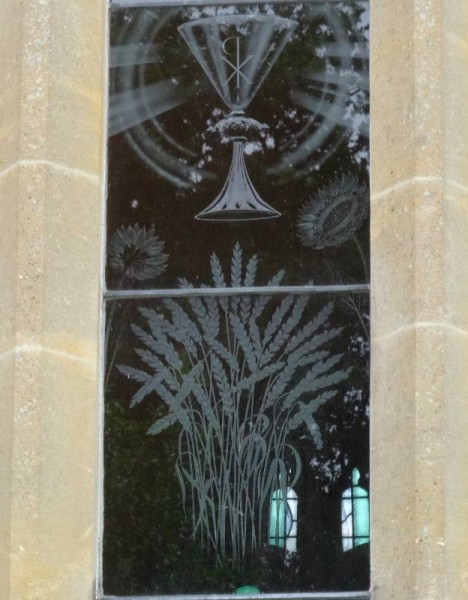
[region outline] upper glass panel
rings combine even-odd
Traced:
[[[210,280],[210,256],[215,252],[221,261],[228,260],[232,247],[238,242],[246,252],[259,254],[268,272],[286,268],[280,285],[363,283],[368,279],[368,1],[341,2],[261,3],[236,5],[117,7],[112,11],[110,65],[108,242],[107,286],[111,289],[178,288],[180,278],[189,278],[195,286]]]

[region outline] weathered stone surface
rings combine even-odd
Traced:
[[[2,58],[0,65],[0,175],[17,161],[19,156],[20,134],[21,77],[22,45],[22,12],[16,0],[3,0],[0,6],[0,54]]]
[[[372,219],[373,325],[372,368],[372,574],[373,600],[461,600],[468,597],[468,537],[465,525],[468,514],[467,427],[468,390],[466,379],[468,311],[467,295],[468,289],[468,198],[467,181],[468,106],[465,92],[468,69],[468,47],[465,34],[468,23],[468,9],[461,2],[445,3],[435,0],[401,0],[390,5],[382,1],[373,4],[372,39]]]
[[[102,172],[105,78],[104,49],[105,28],[103,3],[94,0],[67,2],[36,0],[21,4],[7,0],[0,5],[1,93],[0,130],[0,182],[2,235],[0,239],[0,266],[2,281],[0,296],[0,389],[2,396],[2,418],[0,428],[0,598],[7,600],[80,600],[94,597],[96,565],[99,415],[99,341],[102,209]]]

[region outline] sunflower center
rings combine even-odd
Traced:
[[[144,266],[144,262],[148,259],[148,254],[135,246],[131,246],[127,247],[124,253],[124,262],[126,270],[136,271]]]
[[[352,200],[345,199],[335,205],[330,211],[326,217],[323,223],[323,229],[324,233],[328,233],[343,225],[343,224],[347,219],[353,208],[353,204]]]

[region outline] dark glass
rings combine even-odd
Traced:
[[[104,516],[102,582],[105,595],[230,594],[241,588],[276,593],[366,590],[369,586],[369,544],[362,510],[358,532],[349,530],[355,515],[342,511],[342,498],[359,494],[365,507],[369,485],[369,370],[368,1],[243,3],[236,5],[157,6],[130,8],[121,0],[111,10],[105,350]],[[228,288],[257,288],[248,295]]]
[[[164,251],[169,257],[166,268],[139,279],[126,272],[125,265],[107,267],[108,288],[177,288],[179,277],[195,274],[194,285],[207,280],[210,253],[228,258],[234,242],[240,242],[245,251],[258,253],[271,270],[286,269],[284,284],[332,284],[341,281],[367,282],[368,244],[368,3],[362,0],[345,2],[262,3],[225,6],[118,8],[111,12],[108,211],[109,245],[112,252],[127,259],[125,248],[112,246],[113,237],[119,228],[137,225],[153,232],[164,244]],[[239,78],[242,96],[246,77],[250,82],[251,101],[243,108],[248,125],[243,146],[246,171],[258,196],[280,215],[262,220],[246,220],[242,210],[227,212],[226,221],[208,221],[195,218],[219,195],[228,175],[234,147],[228,129],[219,130],[220,121],[228,117],[234,105],[215,89],[217,74],[210,78],[177,27],[205,18],[223,19],[223,15],[240,18],[276,16],[296,25],[256,91],[257,75],[248,73]],[[224,53],[218,47],[225,80],[235,74],[235,40],[230,39]],[[254,61],[248,57],[262,45],[259,41],[240,56],[241,73]],[[196,31],[196,52],[209,46],[201,33]],[[239,28],[224,26],[224,36],[233,38]],[[260,28],[251,34],[261,41],[264,31]],[[203,57],[209,68],[215,60]],[[265,128],[254,127],[252,118]]]
[[[343,553],[341,542],[341,493],[350,486],[352,468],[359,468],[362,488],[369,485],[368,444],[369,352],[367,334],[368,305],[366,295],[346,295],[330,298],[280,295],[271,296],[265,306],[265,297],[202,298],[109,302],[110,341],[117,340],[116,353],[108,353],[105,425],[105,476],[104,591],[114,595],[147,594],[230,593],[243,584],[254,585],[264,592],[301,592],[317,590],[360,590],[368,588],[368,544]],[[269,509],[272,493],[283,486],[294,489],[298,497],[297,548],[291,554],[273,543],[269,535]],[[256,351],[254,328],[243,315],[261,312],[255,322],[260,342]],[[161,388],[157,374],[164,364],[170,373]]]

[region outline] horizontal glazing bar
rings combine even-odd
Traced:
[[[174,289],[120,290],[108,290],[104,292],[104,300],[144,299],[149,298],[182,297],[252,295],[298,294],[298,295],[354,293],[365,294],[369,292],[370,286],[366,284],[357,284],[355,285],[329,285],[319,286],[315,285],[297,286],[270,286],[227,288],[190,288]]]
[[[364,600],[370,600],[370,592],[333,592],[311,593],[272,594],[267,593],[258,595],[242,595],[242,600],[257,600],[261,599],[270,600]],[[174,595],[166,596],[112,596],[104,595],[98,600],[240,600],[238,595],[221,594],[219,595],[184,595],[178,596]]]
[[[260,4],[266,3],[270,4],[279,3],[293,3],[298,0],[210,0],[127,0],[111,0],[111,6],[113,9],[132,8],[150,7],[157,6],[177,6],[204,5],[208,6],[217,5]],[[329,3],[338,3],[343,0],[326,0]],[[319,4],[324,2],[325,0],[314,0]]]

